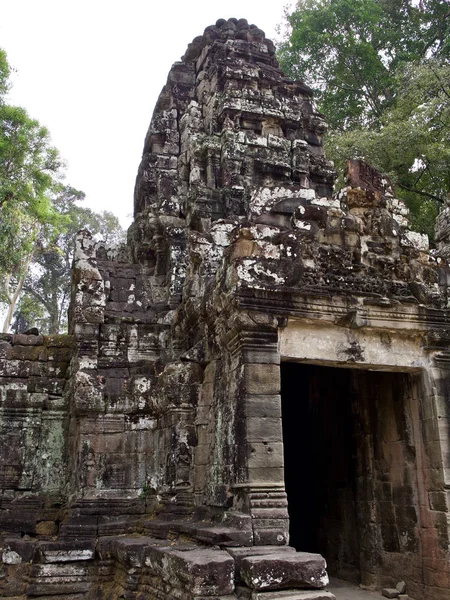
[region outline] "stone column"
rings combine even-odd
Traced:
[[[276,329],[241,331],[236,341],[234,350],[239,352],[242,364],[241,394],[239,399],[238,410],[244,434],[242,441],[244,447],[239,449],[241,465],[239,480],[233,485],[233,491],[242,510],[251,514],[255,545],[283,545],[288,543],[288,527],[287,498],[285,493],[280,385],[280,356],[277,345],[278,333]]]
[[[98,362],[100,325],[104,320],[104,310],[106,302],[104,282],[97,266],[95,241],[89,231],[83,230],[78,233],[72,277],[72,293],[70,313],[70,331],[74,336],[75,347],[71,365],[68,390],[70,415],[69,440],[70,490],[77,498],[85,495],[88,490],[95,491],[95,461],[94,450],[90,446],[85,434],[90,430],[89,423],[97,416],[105,412],[104,399],[98,371]]]
[[[419,482],[418,490],[419,496],[423,576],[425,585],[425,597],[442,600],[447,597],[450,581],[449,553],[450,517],[449,511],[450,505],[450,352],[445,348],[432,356],[431,367],[425,375],[425,382],[420,411],[415,417]],[[448,349],[449,340],[445,339],[444,342]]]
[[[450,504],[450,352],[444,350],[433,357],[433,366],[428,373],[431,377],[431,386],[425,390],[421,417],[423,441],[428,460],[425,466],[428,483],[428,497],[426,502],[432,511],[439,511],[447,515],[441,515],[440,520],[450,522],[448,515]],[[449,534],[447,529],[446,540],[447,544]]]

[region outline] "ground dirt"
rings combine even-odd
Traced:
[[[330,585],[326,588],[336,596],[336,600],[374,600],[376,599],[381,600],[382,598],[381,592],[372,592],[363,590],[357,586],[342,580],[334,578],[330,578]]]

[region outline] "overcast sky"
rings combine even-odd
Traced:
[[[245,18],[265,31],[267,37],[274,39],[276,26],[283,21],[284,6],[293,4],[288,0],[226,0],[222,2],[195,0],[170,0],[158,2],[151,0],[0,0],[0,46],[6,50],[10,64],[16,69],[9,101],[25,107],[31,115],[49,128],[54,143],[68,163],[67,182],[86,193],[86,205],[97,210],[109,210],[118,215],[123,225],[128,225],[133,208],[133,188],[145,136],[157,97],[166,79],[170,66],[182,56],[189,42],[219,18]]]

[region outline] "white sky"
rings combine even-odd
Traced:
[[[223,2],[196,0],[170,0],[163,2],[148,0],[0,0],[0,47],[7,51],[9,63],[17,70],[12,79],[13,85],[8,101],[21,106],[50,130],[53,142],[68,163],[66,182],[86,193],[85,205],[99,211],[110,210],[119,217],[123,225],[128,225],[133,208],[134,182],[140,160],[144,139],[158,95],[165,82],[171,65],[183,55],[189,42],[219,18],[245,18],[265,31],[267,37],[276,38],[275,28],[283,19],[284,6],[293,4],[288,0],[227,0]]]

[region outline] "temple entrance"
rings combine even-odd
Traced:
[[[290,543],[299,550],[320,553],[325,557],[331,574],[356,583],[377,583],[386,553],[409,553],[418,551],[418,525],[417,468],[413,421],[416,399],[412,391],[419,376],[406,373],[369,371],[286,362],[281,364],[281,381],[285,476],[290,522]]]

